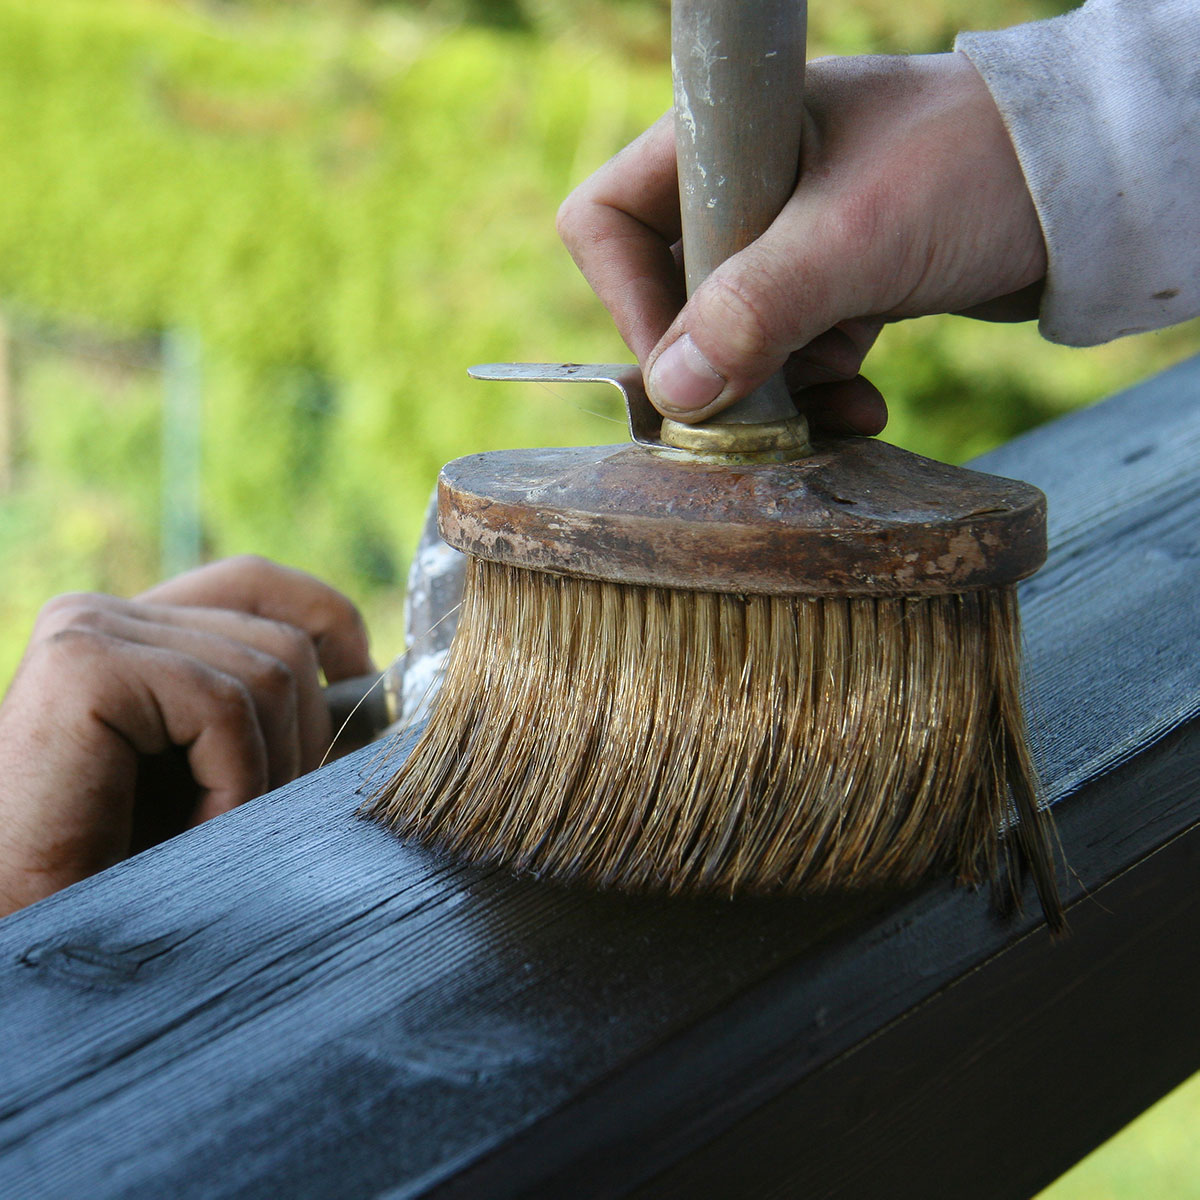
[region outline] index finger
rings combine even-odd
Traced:
[[[626,343],[642,363],[681,309],[685,292],[673,249],[681,235],[673,118],[669,111],[644,133],[575,189],[559,208],[558,233],[586,279],[608,309]]]
[[[322,670],[329,682],[373,671],[365,625],[355,605],[338,591],[311,575],[256,556],[240,556],[202,566],[156,586],[136,598],[141,601],[156,604],[229,609],[288,624],[305,632],[313,641]]]

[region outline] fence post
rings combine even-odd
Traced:
[[[164,578],[199,565],[202,559],[201,501],[203,400],[201,347],[198,339],[187,331],[167,330],[162,338],[163,383],[161,530],[161,561]]]
[[[16,392],[11,329],[5,314],[0,313],[0,493],[8,494],[12,489],[14,481],[16,445]]]

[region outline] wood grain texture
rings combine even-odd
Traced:
[[[1200,1064],[1189,1001],[1195,994],[1199,914],[1190,897],[1200,816],[1200,609],[1195,598],[1200,575],[1200,361],[1190,362],[1123,396],[1028,435],[977,464],[1036,482],[1050,497],[1052,558],[1024,592],[1035,742],[1062,830],[1074,936],[1052,945],[1034,914],[997,915],[986,897],[938,883],[911,894],[743,903],[653,901],[577,893],[440,861],[356,818],[357,790],[375,751],[362,752],[0,922],[0,1195],[50,1197],[616,1196],[937,1194],[969,1177],[980,1196],[1024,1196]]]

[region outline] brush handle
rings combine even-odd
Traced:
[[[794,189],[800,160],[806,27],[806,0],[674,0],[672,7],[672,59],[674,79],[676,143],[687,290],[689,296],[716,267],[761,235],[775,219]],[[720,423],[757,423],[795,418],[796,410],[780,374],[717,416]]]

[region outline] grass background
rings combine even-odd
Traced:
[[[0,469],[0,554],[8,582],[0,598],[0,680],[10,676],[40,603],[61,590],[139,591],[179,560],[167,536],[180,483],[164,466],[182,434],[164,422],[164,393],[181,382],[162,354],[164,344],[187,346],[194,366],[184,374],[200,429],[195,521],[201,556],[262,552],[327,577],[364,607],[380,659],[402,650],[402,585],[427,494],[444,460],[481,449],[621,440],[619,417],[605,391],[471,384],[464,367],[479,361],[627,358],[606,317],[557,243],[552,222],[560,198],[669,105],[665,0],[258,0],[0,0],[0,305],[8,354]],[[1195,325],[1080,352],[1044,344],[1034,330],[937,318],[888,328],[869,364],[893,411],[888,439],[949,460],[963,460],[1040,422],[1104,396],[1196,350]],[[813,5],[809,54],[942,51],[958,29],[999,26],[1063,11],[1057,0],[856,0],[852,5]],[[1049,1191],[1052,1197],[1200,1196],[1200,1158],[1194,1148],[1200,1090],[1193,1081]]]

